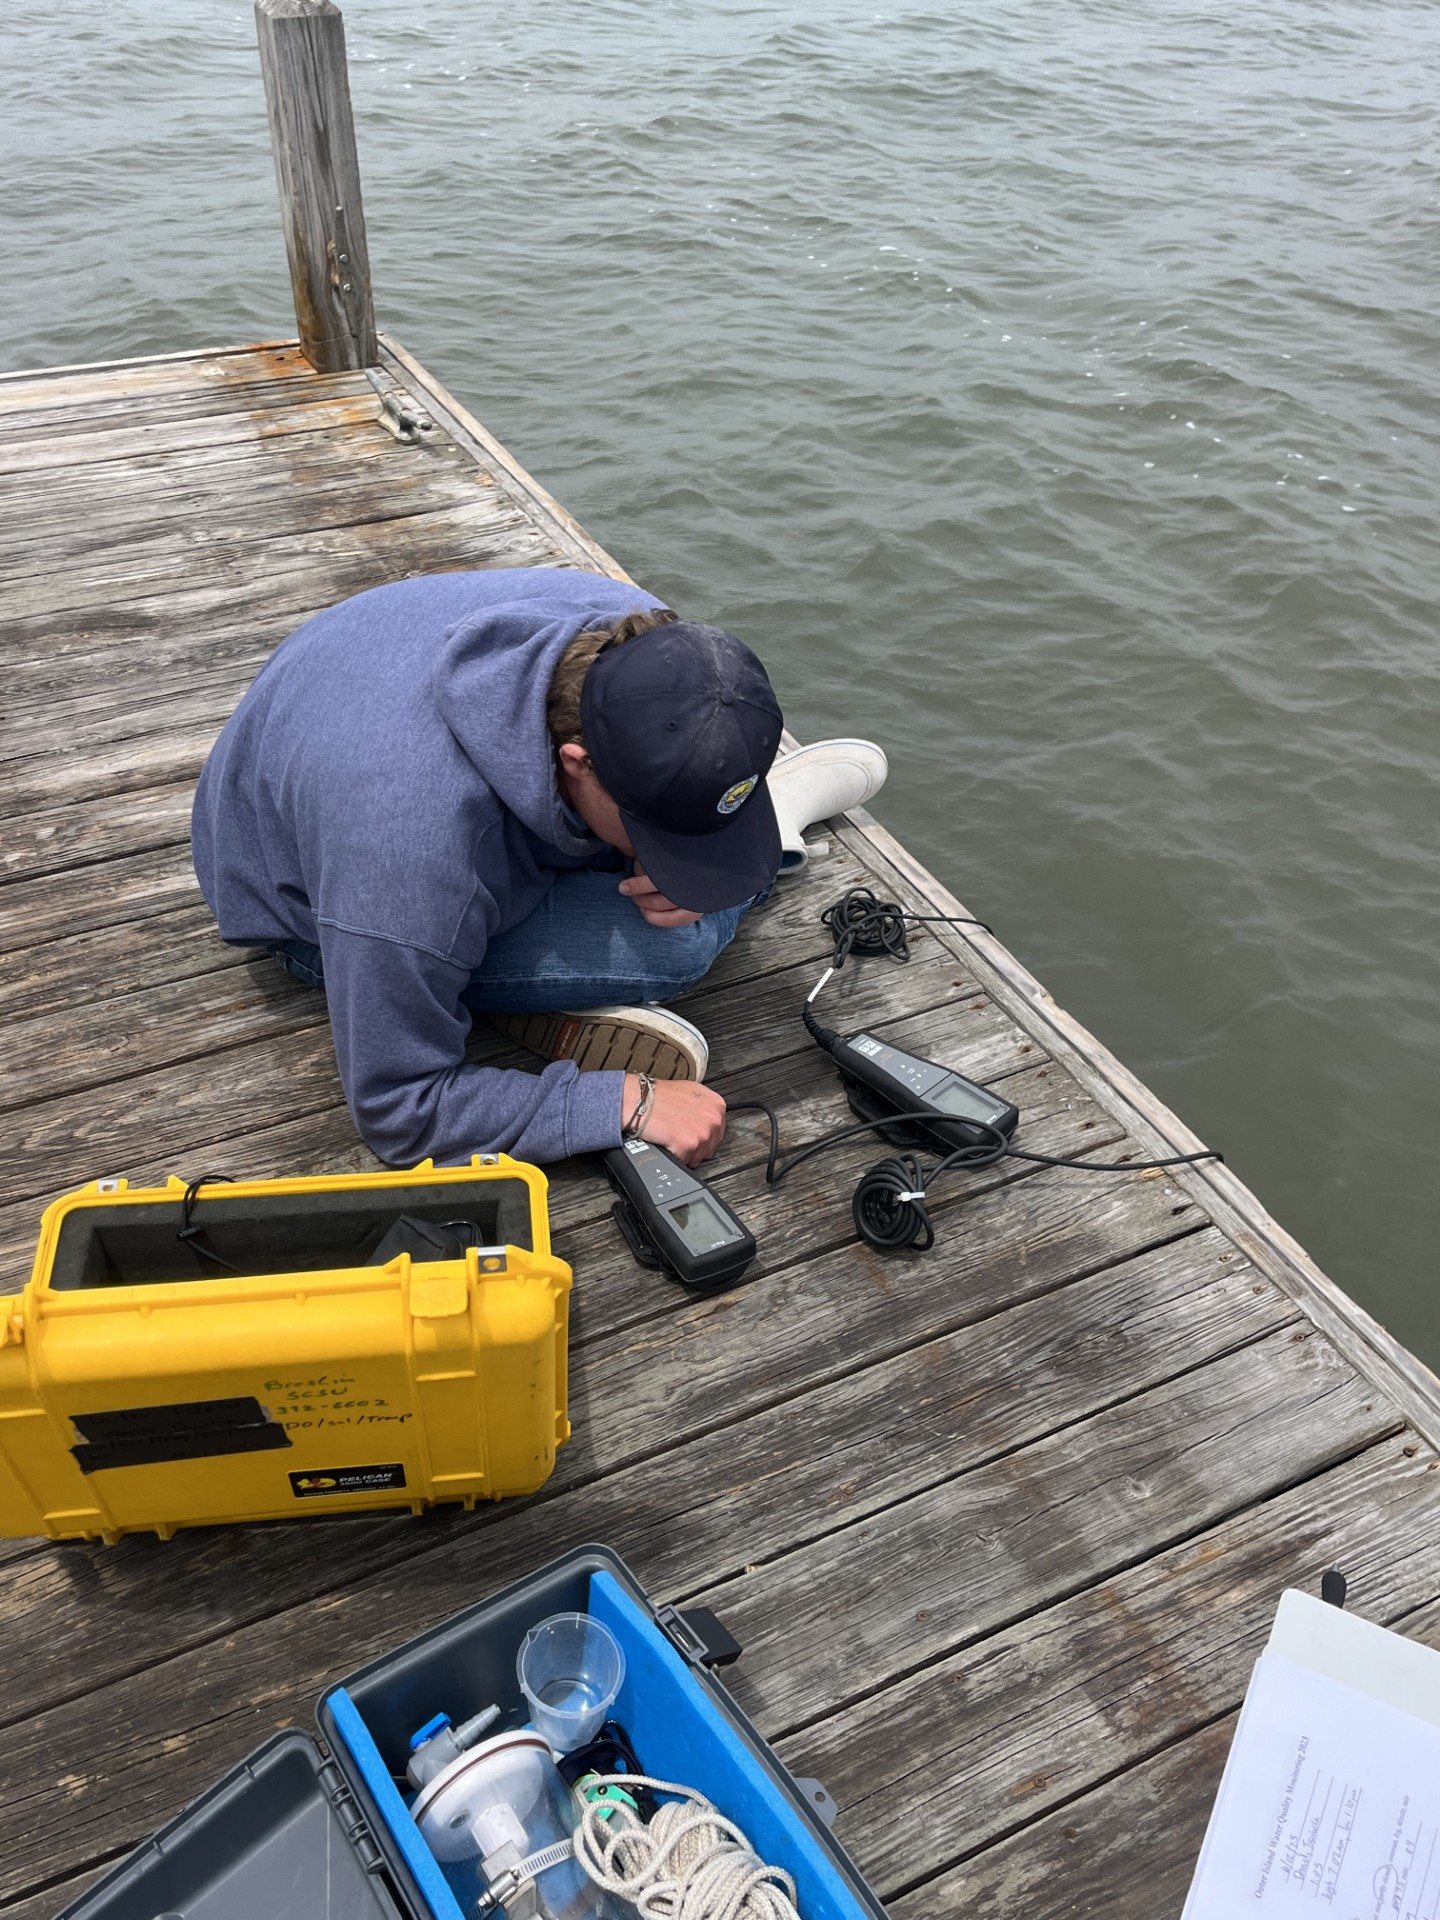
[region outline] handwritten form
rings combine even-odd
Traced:
[[[1255,1667],[1182,1920],[1237,1920],[1248,1913],[1274,1920],[1440,1920],[1440,1728],[1276,1652],[1266,1652]]]

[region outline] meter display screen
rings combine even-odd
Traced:
[[[925,1097],[927,1102],[941,1112],[961,1118],[992,1123],[1000,1110],[994,1100],[952,1080],[930,1091]]]
[[[689,1250],[696,1254],[703,1254],[729,1244],[735,1237],[734,1227],[708,1197],[699,1196],[694,1199],[679,1203],[667,1209],[667,1216]]]

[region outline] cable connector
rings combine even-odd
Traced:
[[[827,968],[806,998],[806,1005],[813,1003],[821,991],[835,973],[837,967],[833,966]]]
[[[836,971],[836,965],[828,967],[807,996],[802,1006],[802,1021],[811,1038],[825,1051],[833,1055],[843,1041],[840,1035],[818,1022],[811,1010],[811,1005]]]

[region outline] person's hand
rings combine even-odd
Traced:
[[[714,1156],[725,1136],[726,1104],[722,1096],[709,1087],[694,1081],[656,1080],[653,1101],[642,1135],[644,1140],[664,1148],[686,1165],[695,1166]],[[641,1090],[637,1076],[627,1073],[621,1119],[627,1123],[639,1102]]]
[[[703,917],[700,913],[679,908],[655,888],[653,883],[637,864],[634,874],[620,883],[619,891],[633,902],[649,925],[665,928],[676,928],[695,924]]]

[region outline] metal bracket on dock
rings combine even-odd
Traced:
[[[368,367],[365,375],[381,400],[380,426],[403,445],[437,445],[435,422],[422,405],[383,370]]]

